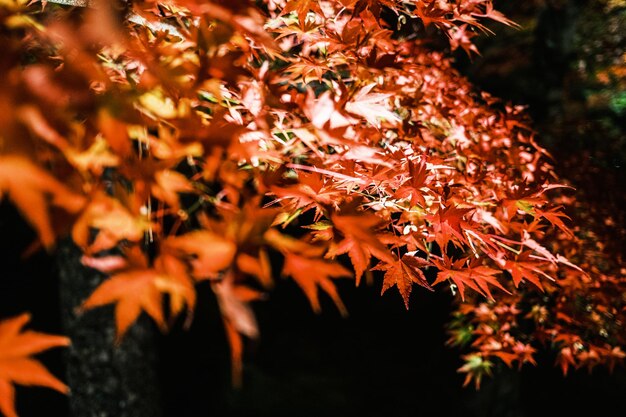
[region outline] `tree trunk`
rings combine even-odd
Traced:
[[[77,308],[107,276],[83,265],[80,260],[82,251],[68,240],[59,243],[57,258],[60,280],[60,294],[62,314],[62,322],[66,335],[71,338],[72,344],[67,353],[67,382],[71,389],[70,400],[70,416],[75,417],[158,417],[162,415],[157,374],[157,349],[155,341],[155,328],[147,318],[143,317],[133,325],[119,345],[115,345],[115,326],[112,305],[80,313]]]

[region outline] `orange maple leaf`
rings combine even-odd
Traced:
[[[271,288],[273,285],[272,274],[272,270],[269,256],[266,249],[262,248],[258,250],[258,256],[254,256],[244,253],[238,253],[236,260],[237,269],[241,272],[255,277],[260,284],[267,288]]]
[[[179,251],[188,256],[193,257],[190,262],[193,268],[193,275],[196,280],[216,278],[219,272],[227,268],[233,263],[237,248],[233,242],[212,232],[204,230],[197,230],[180,236],[168,238],[164,244],[169,248]]]
[[[101,192],[92,195],[91,200],[73,226],[72,235],[74,241],[88,252],[93,253],[112,248],[117,245],[119,241],[125,240],[136,242],[143,238],[145,233],[151,230],[156,231],[158,226],[144,216],[134,214],[123,204],[118,199],[112,198]],[[98,233],[93,241],[90,240],[92,229],[97,229]]]
[[[320,306],[318,294],[318,286],[328,294],[335,303],[342,315],[347,315],[346,309],[338,294],[336,287],[330,278],[349,277],[352,275],[349,270],[337,263],[326,262],[321,260],[308,258],[290,253],[285,253],[285,262],[282,273],[285,275],[291,276],[302,289],[308,298],[313,309],[316,313],[320,311]]]
[[[186,303],[190,317],[195,305],[196,295],[192,282],[187,275],[185,263],[169,254],[164,254],[155,260],[154,268],[142,267],[137,267],[117,273],[101,284],[82,305],[82,309],[89,309],[116,302],[115,311],[115,316],[117,332],[117,341],[119,342],[132,323],[137,319],[142,310],[152,317],[161,328],[165,328],[165,319],[163,311],[162,294],[169,294],[170,310],[174,316],[180,313]]]
[[[168,204],[177,213],[180,209],[179,193],[193,193],[194,189],[190,181],[183,175],[175,171],[166,169],[166,170],[157,171],[154,176],[154,183],[151,184],[151,189],[152,195]]]
[[[319,173],[298,173],[298,183],[294,185],[280,187],[276,186],[271,186],[271,191],[279,199],[288,199],[293,200],[293,210],[301,209],[301,214],[317,206],[316,210],[319,214],[325,206],[332,206],[341,196],[341,192],[331,187],[332,182],[326,179]]]
[[[22,332],[22,328],[30,319],[30,315],[26,313],[19,316],[0,322],[0,411],[7,417],[18,417],[14,406],[15,392],[13,384],[42,386],[51,388],[63,393],[68,393],[68,387],[53,375],[37,360],[30,358],[30,356],[51,348],[61,346],[66,346],[70,345],[70,340],[66,337],[30,331]]]
[[[27,220],[36,230],[44,246],[49,247],[54,243],[55,237],[51,224],[48,209],[49,203],[73,213],[78,211],[84,203],[84,198],[76,194],[45,171],[24,157],[16,156],[0,156],[0,200],[5,193],[17,207]]]
[[[259,334],[257,322],[249,302],[261,298],[262,294],[248,287],[242,286],[238,286],[233,283],[233,275],[229,273],[223,281],[212,283],[212,288],[217,298],[230,347],[231,347],[231,364],[232,380],[235,386],[241,386],[242,368],[243,344],[242,335],[252,338],[257,338]]]

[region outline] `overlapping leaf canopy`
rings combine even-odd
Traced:
[[[167,1],[136,0],[128,10],[103,1],[81,9],[4,0],[0,4],[1,39],[4,49],[0,74],[0,192],[11,200],[37,230],[44,246],[52,246],[56,234],[69,232],[85,252],[85,263],[113,274],[82,306],[88,308],[115,302],[120,337],[143,310],[165,328],[168,314],[191,314],[195,301],[194,282],[211,280],[233,348],[235,369],[240,369],[241,336],[254,337],[259,333],[249,304],[271,288],[279,271],[272,271],[269,257],[280,256],[283,276],[294,279],[317,311],[321,290],[345,311],[333,280],[353,276],[357,283],[372,270],[385,270],[383,291],[396,286],[408,308],[413,284],[429,289],[449,288],[464,301],[452,338],[459,343],[465,333],[477,347],[462,370],[479,382],[496,356],[508,364],[532,362],[533,335],[514,332],[521,297],[571,297],[568,288],[597,288],[600,282],[569,259],[583,247],[568,228],[568,219],[554,196],[558,186],[546,151],[539,147],[520,107],[510,106],[474,89],[452,66],[449,50],[476,51],[471,40],[489,20],[512,25],[486,0],[434,1],[367,0]],[[585,346],[584,327],[562,327],[567,302],[537,322],[540,334],[561,348],[564,367],[585,363],[584,352],[599,352],[593,360],[611,364],[622,357],[623,335]],[[613,277],[611,282],[621,291],[624,282]],[[109,251],[115,248],[123,254],[112,258]],[[163,311],[164,293],[170,305]],[[545,309],[539,300],[532,308]]]

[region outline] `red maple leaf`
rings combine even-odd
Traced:
[[[458,245],[468,242],[463,232],[463,228],[470,228],[469,223],[463,218],[474,209],[470,208],[461,208],[451,205],[444,208],[440,208],[436,215],[432,215],[427,217],[432,223],[436,242],[443,251],[447,250],[447,246],[450,241]]]
[[[370,93],[377,84],[370,84],[358,91],[351,100],[344,106],[347,112],[361,116],[369,123],[373,126],[377,127],[381,127],[381,120],[394,124],[400,122],[400,117],[391,111],[385,103],[392,95],[380,93]]]
[[[331,216],[332,223],[343,235],[345,238],[338,243],[332,245],[326,256],[330,258],[346,253],[348,254],[355,270],[356,284],[359,285],[362,275],[368,268],[372,255],[387,263],[392,263],[396,261],[389,251],[386,245],[381,242],[374,229],[382,223],[381,219],[377,216],[372,214],[346,215],[338,215],[336,214]]]
[[[421,189],[426,185],[428,178],[428,173],[425,160],[421,160],[417,162],[411,161],[408,162],[408,174],[411,176],[394,192],[394,197],[400,199],[408,199],[412,206],[417,205],[425,207],[424,191]]]
[[[296,12],[300,25],[304,26],[307,15],[311,10],[317,14],[323,15],[322,11],[318,2],[314,0],[289,0],[280,15],[283,15],[292,12]]]
[[[495,286],[505,292],[509,293],[494,277],[502,272],[479,263],[479,258],[469,263],[467,258],[462,258],[453,262],[445,253],[442,262],[433,258],[433,262],[440,270],[433,285],[449,280],[453,282],[458,289],[462,299],[465,300],[465,288],[466,286],[483,295],[493,299],[492,295],[489,288],[489,285]]]
[[[378,270],[385,271],[384,279],[381,294],[385,293],[387,289],[396,286],[402,297],[406,308],[409,309],[409,297],[411,293],[413,284],[417,284],[432,291],[434,290],[427,281],[423,272],[420,268],[431,265],[426,261],[417,257],[408,255],[404,255],[402,258],[392,263],[381,262],[372,270]]]
[[[546,277],[547,279],[552,280],[541,268],[541,266],[547,263],[544,261],[533,260],[531,257],[532,251],[524,251],[511,260],[506,260],[504,263],[504,268],[511,273],[515,287],[518,287],[523,280],[526,280],[532,283],[543,291],[543,287],[540,280],[540,276]]]

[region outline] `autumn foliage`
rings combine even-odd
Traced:
[[[329,296],[343,315],[347,312],[333,281],[352,278],[358,286],[381,276],[383,293],[397,290],[407,308],[430,291],[448,290],[460,301],[451,326],[451,343],[471,346],[461,370],[478,383],[498,360],[512,366],[532,362],[537,347],[555,347],[562,368],[615,364],[624,357],[624,281],[617,261],[600,268],[597,261],[610,258],[596,246],[598,238],[571,223],[563,206],[572,212],[577,204],[552,171],[549,154],[539,146],[523,112],[473,88],[453,67],[449,51],[478,52],[472,42],[490,20],[513,26],[488,0],[433,1],[369,0],[158,1],[138,0],[118,8],[103,0],[87,8],[64,8],[50,1],[0,0],[0,194],[11,201],[37,232],[42,246],[52,251],[58,237],[69,234],[84,251],[83,263],[111,275],[80,307],[83,311],[113,303],[119,339],[144,311],[164,330],[180,314],[192,319],[196,297],[194,284],[208,280],[217,297],[233,353],[233,369],[238,372],[245,340],[259,333],[250,303],[263,297],[281,276],[296,281],[316,312],[320,309],[320,297]],[[64,338],[18,332],[26,316],[5,322],[0,329],[0,407],[6,416],[14,416],[11,383],[40,384],[62,391],[66,388],[25,356],[67,342]],[[24,341],[19,353],[2,341],[11,338]]]

